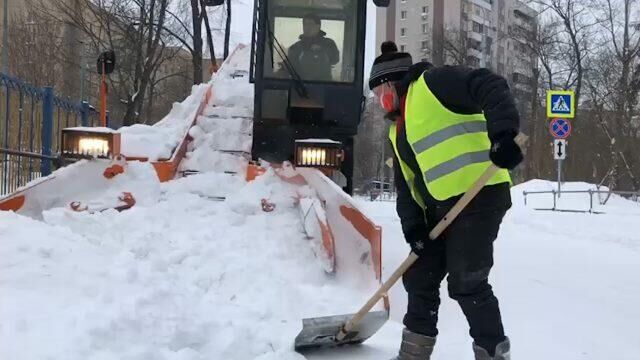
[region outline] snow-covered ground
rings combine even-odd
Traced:
[[[212,171],[163,184],[149,180],[146,185],[146,202],[124,213],[108,212],[92,215],[57,208],[44,213],[44,222],[8,213],[0,214],[0,359],[169,359],[304,359],[291,349],[303,317],[354,312],[367,297],[369,289],[346,288],[323,272],[303,234],[299,216],[292,202],[293,189],[271,174],[247,185],[240,177]],[[534,182],[514,187],[514,207],[507,215],[496,244],[496,266],[491,278],[502,305],[505,325],[512,340],[515,359],[603,359],[636,360],[640,351],[636,329],[640,316],[637,299],[640,295],[640,236],[637,231],[640,204],[614,198],[616,213],[599,215],[541,212],[524,207],[519,194],[526,188],[539,188],[550,183]],[[392,320],[365,345],[306,354],[307,359],[385,359],[393,355],[399,341],[406,296],[400,284],[391,291]],[[448,298],[444,286],[439,341],[434,359],[472,359],[466,323],[456,304]],[[402,239],[393,202],[360,202],[384,228],[384,273],[389,274],[409,252]],[[261,211],[260,198],[268,198],[277,205],[275,213]],[[214,201],[218,196],[227,196],[227,202]]]
[[[640,358],[640,337],[635,329],[640,321],[640,276],[640,204],[614,196],[606,206],[597,205],[596,210],[606,212],[602,215],[540,211],[534,211],[534,207],[550,208],[553,203],[551,195],[538,195],[542,198],[530,197],[525,208],[522,192],[555,189],[556,183],[536,180],[512,188],[514,206],[506,216],[495,245],[496,257],[491,279],[500,301],[506,330],[512,341],[514,359],[529,360],[545,359],[598,360],[604,359],[635,360]],[[449,298],[444,284],[441,291],[443,302],[440,319],[440,334],[434,360],[473,360],[466,322],[457,304]],[[383,226],[384,272],[388,275],[406,256],[409,250],[402,237],[400,223],[395,213],[394,203],[361,201],[361,205]],[[406,305],[406,293],[400,283],[391,290],[392,320],[401,321]],[[589,209],[589,195],[562,195],[559,208],[574,210]],[[565,189],[586,190],[594,186],[582,183],[563,184]]]

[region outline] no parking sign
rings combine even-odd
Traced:
[[[572,129],[571,123],[568,119],[556,118],[551,121],[549,126],[549,130],[552,136],[556,139],[565,139],[569,137],[571,133]]]

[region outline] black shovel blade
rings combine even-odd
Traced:
[[[294,347],[296,351],[302,351],[317,348],[323,348],[362,343],[373,335],[385,324],[389,317],[389,311],[377,311],[367,313],[360,323],[343,339],[338,341],[336,337],[343,327],[355,314],[339,315],[315,318],[303,319],[303,328],[296,338]]]

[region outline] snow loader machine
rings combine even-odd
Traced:
[[[317,256],[325,260],[325,270],[331,272],[354,267],[340,262],[356,262],[359,255],[342,248],[363,241],[368,244],[364,256],[368,256],[378,282],[381,278],[381,230],[361,213],[347,194],[352,194],[354,137],[363,112],[364,98],[363,94],[365,74],[364,63],[367,6],[368,0],[256,0],[254,7],[254,18],[251,55],[250,79],[255,85],[252,157],[254,161],[265,161],[271,164],[288,164],[288,168],[278,172],[285,178],[298,184],[309,184],[318,193],[315,199],[301,199],[301,211],[307,228],[309,218],[316,218],[317,222],[308,233],[320,234],[324,254]],[[379,310],[367,312],[345,338],[338,336],[345,324],[353,318],[352,314],[304,319],[302,330],[295,340],[295,348],[300,351],[322,347],[361,343],[371,336],[387,321],[389,314],[388,298],[384,296]],[[377,7],[388,7],[389,0],[373,0]],[[249,167],[248,178],[260,172],[259,167]],[[337,190],[331,181],[340,186],[344,192]]]
[[[245,173],[248,182],[269,171],[298,189],[295,204],[299,211],[306,238],[317,259],[317,263],[329,276],[350,289],[369,293],[380,286],[382,275],[382,230],[362,212],[351,195],[353,170],[353,142],[363,109],[365,35],[368,0],[256,0],[251,49],[241,45],[233,51],[208,83],[197,90],[181,106],[189,109],[199,102],[184,118],[184,133],[178,133],[170,155],[158,158],[120,144],[121,131],[102,128],[73,128],[61,130],[59,155],[67,165],[45,177],[31,182],[0,200],[0,211],[6,210],[41,219],[44,211],[65,206],[75,211],[94,213],[113,209],[124,211],[135,206],[136,194],[118,191],[127,190],[127,174],[149,169],[132,163],[150,162],[160,182],[167,182],[190,174],[183,161],[197,144],[190,133],[203,117],[216,117],[217,111],[224,114],[223,119],[244,119],[253,125],[252,137],[237,147],[227,148],[227,144],[216,144],[219,152],[252,159]],[[358,324],[353,324],[353,314],[303,319],[303,329],[295,340],[297,350],[362,342],[372,335],[388,320],[390,305],[385,293],[366,314],[360,313]],[[238,86],[244,90],[251,80],[255,91],[253,115],[245,105],[226,103],[217,109],[227,87]],[[267,199],[256,199],[265,212],[277,212],[274,205]],[[351,332],[338,340],[338,334],[349,320]],[[302,33],[314,35],[317,43],[308,44]],[[373,0],[377,6],[388,6],[388,0]],[[212,0],[207,2],[216,5],[222,1]],[[238,138],[248,135],[239,130]]]
[[[353,138],[356,134],[364,103],[363,91],[367,0],[257,0],[254,6],[250,79],[255,85],[254,123],[252,155],[254,160],[260,159],[277,163],[288,161],[299,167],[319,167],[348,193],[352,194],[353,162]],[[312,27],[315,20],[319,34],[309,35],[308,26]],[[389,0],[374,0],[377,6],[387,7]]]

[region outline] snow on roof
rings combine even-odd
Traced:
[[[311,138],[313,139],[304,139],[296,140],[297,143],[316,143],[335,144],[341,144],[341,142],[336,141],[329,139],[315,139]]]
[[[98,133],[118,133],[118,131],[110,128],[104,127],[72,127],[68,128],[64,128],[64,130],[75,131],[91,132]]]

